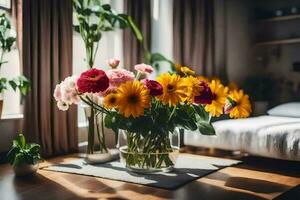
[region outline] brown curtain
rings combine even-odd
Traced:
[[[78,151],[77,118],[77,111],[75,106],[71,108],[68,112],[59,111],[56,106],[56,103],[52,95],[56,84],[68,76],[72,74],[72,0],[23,0],[23,67],[24,73],[31,81],[32,90],[26,98],[24,116],[24,131],[30,140],[41,144],[44,156],[51,156]]]
[[[173,52],[175,61],[178,63],[189,66],[195,69],[197,72],[206,76],[212,76],[220,74],[216,68],[215,61],[215,41],[214,18],[214,0],[174,0],[173,24],[174,52]]]
[[[148,49],[150,49],[151,37],[151,0],[125,0],[124,5],[124,12],[129,15],[133,18],[137,25],[141,30],[144,37],[145,44]],[[137,40],[130,29],[124,31],[123,41],[124,63],[126,68],[131,70],[135,64],[145,62],[144,55],[144,51],[142,46]]]

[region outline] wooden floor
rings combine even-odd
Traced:
[[[23,199],[27,200],[50,199],[61,200],[68,199],[72,200],[79,199],[108,199],[112,200],[119,199],[139,199],[143,200],[166,199],[175,199],[182,200],[186,199],[199,200],[210,200],[227,199],[231,200],[256,199],[273,199],[277,197],[279,199],[300,199],[299,194],[299,190],[294,187],[300,184],[300,162],[293,162],[283,161],[253,157],[244,157],[242,164],[232,167],[228,167],[213,173],[188,184],[176,190],[171,191],[116,181],[98,178],[40,170],[38,171],[38,175],[34,177],[16,178],[13,173],[11,167],[5,164],[0,166],[0,200],[6,200]],[[72,155],[48,160],[41,165],[47,165],[51,163],[56,163],[76,158],[76,155]]]

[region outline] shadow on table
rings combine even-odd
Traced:
[[[211,173],[215,172],[215,170],[209,169],[204,169],[186,168],[174,169],[171,173],[167,173],[145,174],[141,174],[130,171],[123,167],[119,167],[111,165],[110,163],[105,163],[107,164],[102,164],[101,167],[110,168],[115,170],[122,171],[126,172],[132,176],[136,177],[145,178],[145,179],[153,181],[153,183],[144,184],[147,186],[150,186],[163,189],[175,190],[176,189],[183,186],[188,183],[205,176]],[[224,168],[224,166],[220,166],[214,165],[216,167],[220,169]]]
[[[0,182],[0,186],[5,193],[5,195],[0,194],[1,198],[9,199],[74,199],[78,200],[85,199],[92,200],[96,198],[87,198],[79,196],[73,192],[51,180],[39,174],[35,174],[37,175],[29,176],[18,177],[14,176],[9,180],[5,180],[6,182],[3,187],[2,187]],[[6,194],[10,197],[5,198]]]

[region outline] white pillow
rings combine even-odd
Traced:
[[[299,117],[300,119],[300,102],[289,102],[291,103],[287,103],[279,105],[267,111],[268,114],[274,116],[294,117]]]

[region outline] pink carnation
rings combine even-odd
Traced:
[[[117,87],[121,85],[121,84],[125,82],[134,80],[134,76],[135,77],[133,73],[127,70],[123,69],[111,69],[113,70],[108,70],[106,73],[109,79],[110,87]]]
[[[139,72],[144,73],[151,74],[154,70],[152,66],[142,63],[140,64],[138,64],[134,66],[135,70]]]

